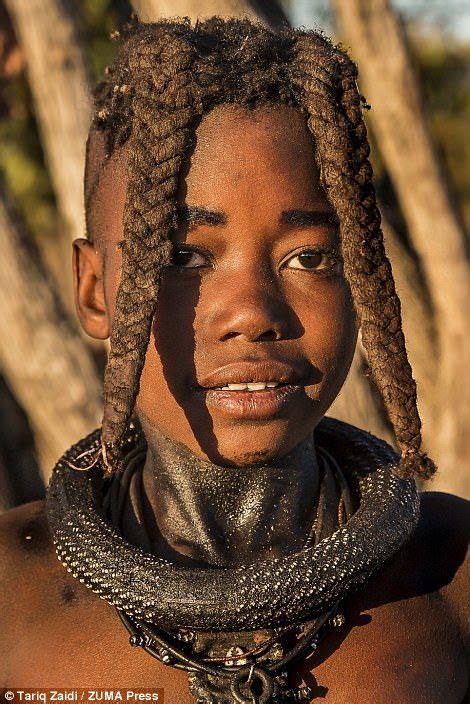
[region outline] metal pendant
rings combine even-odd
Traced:
[[[338,604],[334,604],[330,610],[312,621],[259,631],[214,632],[179,629],[171,634],[164,634],[147,623],[139,621],[135,622],[123,612],[118,610],[118,614],[131,635],[129,641],[134,647],[142,647],[153,657],[165,664],[188,671],[189,688],[196,704],[293,704],[297,702],[310,702],[317,685],[314,677],[313,686],[289,687],[287,669],[298,659],[316,650],[319,643],[331,627],[341,628],[345,620],[337,611]]]
[[[199,673],[189,673],[189,688],[196,704],[292,704],[310,701],[314,690],[309,686],[293,689],[288,686],[287,678],[283,675],[273,676],[263,668],[259,666],[247,666],[240,669],[231,677],[217,678]]]
[[[291,704],[309,701],[312,694],[311,687],[290,688],[286,672],[275,674],[269,671],[267,665],[280,659],[284,654],[282,645],[278,640],[253,662],[249,661],[250,654],[262,640],[266,641],[273,637],[273,631],[257,631],[226,634],[198,633],[193,645],[194,651],[211,659],[223,660],[226,666],[234,668],[229,672],[225,669],[216,675],[202,672],[189,672],[189,688],[196,704]]]

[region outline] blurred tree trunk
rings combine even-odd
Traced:
[[[57,199],[59,210],[63,217],[66,229],[67,240],[83,236],[85,231],[83,197],[83,178],[85,147],[90,118],[90,103],[87,74],[81,46],[78,40],[74,15],[74,2],[70,0],[5,0],[20,44],[25,56],[29,82],[34,101],[42,143]]]
[[[431,314],[424,312],[422,325],[410,327],[409,341],[410,355],[418,385],[426,446],[438,464],[440,472],[430,488],[451,491],[463,495],[470,492],[469,462],[470,458],[470,443],[464,429],[469,417],[469,388],[464,379],[469,363],[469,349],[466,339],[470,294],[470,280],[463,228],[448,192],[447,182],[428,129],[404,31],[398,15],[391,9],[389,0],[332,0],[345,38],[350,45],[353,57],[358,61],[364,90],[373,107],[371,119],[384,161],[392,179],[407,225],[411,245],[417,254],[425,285],[422,289],[423,299],[428,295],[431,303]],[[419,354],[423,327],[433,330],[436,338],[432,356]],[[401,256],[392,255],[396,278],[410,287],[417,284],[405,269]],[[408,299],[406,293],[403,297],[404,319],[408,317]],[[396,247],[396,239],[389,237],[388,249]],[[435,378],[428,378],[434,364]]]
[[[247,17],[253,20],[263,21],[270,25],[275,26],[288,21],[278,2],[266,0],[134,0],[133,5],[140,19],[145,22],[155,21],[164,17],[187,16],[194,20],[206,18],[215,15],[222,17]]]
[[[27,415],[34,434],[36,450],[43,476],[47,479],[53,464],[66,447],[99,423],[101,386],[91,353],[77,329],[60,305],[65,301],[71,310],[70,239],[84,234],[83,181],[84,154],[90,108],[85,67],[80,45],[76,36],[72,2],[68,0],[0,0],[7,9],[6,26],[11,19],[25,61],[43,146],[64,225],[64,233],[58,233],[54,247],[55,273],[61,285],[57,288],[46,272],[7,201],[5,191],[0,183],[0,238],[3,254],[0,299],[3,313],[0,325],[3,340],[9,341],[0,350],[1,371]],[[4,461],[7,472],[18,474],[20,469],[17,457],[10,453]],[[10,476],[16,502],[33,498],[19,487],[15,477]],[[8,78],[9,74],[4,70],[1,76]]]
[[[17,399],[27,414],[33,430],[39,437],[45,474],[67,447],[89,432],[99,423],[101,411],[100,384],[91,354],[77,330],[62,309],[54,288],[41,265],[38,254],[24,235],[19,221],[8,202],[4,189],[0,185],[0,250],[2,254],[2,274],[0,278],[0,335],[2,342],[0,349],[0,366]]]

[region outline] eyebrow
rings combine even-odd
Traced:
[[[225,213],[200,206],[179,205],[177,209],[178,213],[178,219],[182,222],[191,225],[200,224],[213,225],[213,226],[226,224],[227,220],[227,217]]]
[[[287,225],[299,227],[320,226],[326,226],[339,227],[339,220],[335,213],[331,211],[315,211],[296,209],[293,210],[283,211],[280,217],[280,223]],[[178,217],[179,221],[189,225],[201,224],[212,225],[212,226],[223,225],[227,223],[227,214],[221,211],[217,211],[201,206],[192,206],[184,204],[177,207]]]
[[[335,213],[331,211],[314,211],[294,209],[295,210],[283,211],[280,218],[281,224],[304,227],[313,226],[326,226],[339,227],[339,220]]]

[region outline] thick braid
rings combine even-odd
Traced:
[[[122,248],[122,272],[111,336],[111,348],[104,381],[105,404],[102,431],[103,452],[108,470],[112,471],[120,459],[120,442],[134,407],[155,311],[162,269],[171,261],[170,235],[176,227],[176,196],[179,174],[190,135],[190,127],[198,100],[194,92],[191,70],[193,66],[193,51],[186,41],[164,25],[141,38],[127,52],[129,73],[133,80],[132,125],[127,161],[129,178],[124,217],[124,240]]]
[[[362,336],[373,378],[380,391],[402,453],[402,459],[397,473],[403,476],[416,475],[428,479],[436,469],[433,463],[421,450],[421,425],[416,402],[416,387],[407,356],[401,322],[400,302],[396,292],[390,264],[385,254],[380,216],[376,203],[366,129],[362,114],[362,100],[356,84],[357,68],[345,54],[331,46],[323,37],[313,33],[299,36],[294,50],[293,79],[301,89],[301,100],[308,113],[308,124],[316,142],[316,150],[324,186],[341,224],[341,236],[344,271],[350,287],[361,326]]]

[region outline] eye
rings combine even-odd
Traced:
[[[172,262],[172,266],[189,269],[210,266],[209,256],[204,253],[186,246],[175,246],[173,251]]]
[[[282,267],[293,269],[311,271],[326,271],[338,268],[340,261],[339,255],[332,251],[322,251],[311,249],[305,249],[284,260]]]

